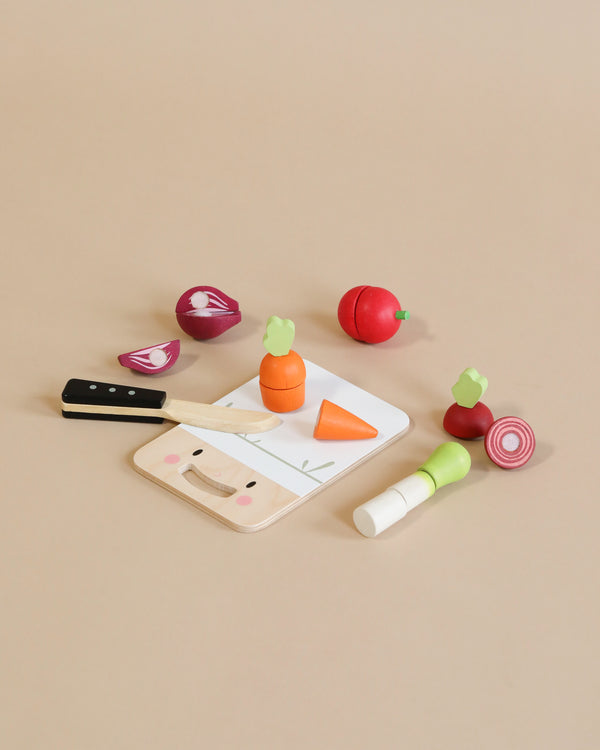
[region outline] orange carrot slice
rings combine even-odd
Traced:
[[[376,437],[378,432],[375,428],[354,414],[325,399],[323,399],[312,437],[319,439],[340,440],[364,439]]]

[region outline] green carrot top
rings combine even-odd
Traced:
[[[263,345],[270,354],[274,356],[283,356],[288,354],[291,349],[295,334],[295,326],[292,320],[288,319],[282,319],[276,315],[269,317],[266,327],[266,332],[263,338]]]

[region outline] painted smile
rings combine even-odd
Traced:
[[[179,468],[179,473],[193,486],[207,493],[220,497],[231,497],[236,491],[236,489],[214,479],[201,472],[194,464],[185,464]]]

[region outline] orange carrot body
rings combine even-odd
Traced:
[[[378,435],[378,430],[354,414],[325,399],[322,402],[313,434],[315,438],[323,440],[349,440],[374,438]]]
[[[296,410],[303,405],[305,398],[305,390],[306,368],[303,360],[295,351],[290,350],[286,355],[276,356],[269,353],[264,356],[259,369],[259,378],[261,394],[265,407],[271,411],[280,412],[286,412]]]

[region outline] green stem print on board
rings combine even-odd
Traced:
[[[291,463],[280,456],[260,445],[261,439],[250,439],[247,434],[238,434],[236,436],[261,451],[291,468],[297,471],[318,484],[322,484],[324,482],[313,475],[313,473],[332,466],[335,464],[335,461],[331,461],[309,468],[309,462],[306,458],[299,466]],[[233,401],[225,405],[233,408]]]

